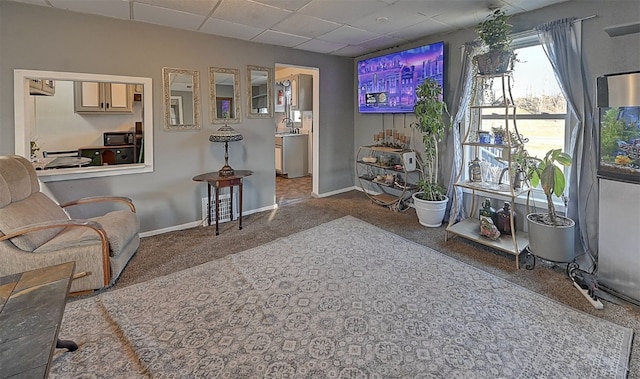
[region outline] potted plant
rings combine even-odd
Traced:
[[[494,139],[494,144],[499,145],[501,145],[506,142],[505,138],[506,136],[506,132],[505,128],[501,127],[492,127],[492,132]]]
[[[424,146],[424,151],[422,158],[417,161],[421,174],[418,183],[419,190],[412,195],[414,205],[420,224],[430,227],[437,227],[442,224],[448,200],[444,190],[438,183],[438,143],[444,135],[448,125],[443,118],[444,114],[448,114],[447,106],[442,97],[442,87],[432,78],[428,78],[416,88],[417,99],[413,109],[417,120],[411,125],[421,132]]]
[[[476,31],[480,39],[488,50],[486,53],[476,56],[474,59],[480,74],[491,74],[504,73],[508,71],[513,61],[514,55],[511,45],[511,39],[509,36],[513,26],[508,23],[509,17],[503,9],[497,9],[484,20],[476,26]]]
[[[531,213],[527,215],[529,234],[529,248],[531,253],[536,256],[554,262],[572,262],[575,257],[575,223],[572,219],[557,214],[553,201],[553,196],[564,198],[565,178],[563,171],[559,166],[569,166],[572,162],[571,157],[559,149],[553,149],[548,151],[543,159],[528,156],[524,162],[527,177],[532,187],[536,187],[540,184],[547,200],[547,213]]]

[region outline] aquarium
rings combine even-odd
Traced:
[[[635,73],[615,74],[608,75],[598,78],[597,82],[598,94],[599,122],[598,177],[635,183],[640,183],[640,72]]]

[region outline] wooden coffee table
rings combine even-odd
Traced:
[[[64,348],[72,351],[77,349],[77,345],[71,341],[58,340],[58,332],[62,319],[68,293],[73,276],[75,261],[7,276],[0,278],[0,378],[47,378],[55,347]]]

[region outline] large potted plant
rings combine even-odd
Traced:
[[[571,157],[559,149],[553,149],[548,151],[543,159],[528,157],[525,165],[527,177],[532,187],[536,187],[540,184],[547,200],[547,212],[531,213],[527,215],[529,234],[529,249],[533,255],[550,261],[567,263],[573,261],[575,257],[575,223],[572,219],[557,214],[553,201],[553,196],[563,197],[566,183],[563,171],[559,166],[569,166],[572,162]]]
[[[417,120],[411,125],[421,132],[424,148],[423,158],[418,160],[421,175],[418,184],[419,190],[412,195],[414,205],[420,224],[429,227],[437,227],[442,224],[448,200],[444,190],[438,183],[438,144],[449,125],[443,119],[444,114],[448,114],[447,106],[443,99],[441,86],[432,78],[426,78],[424,82],[417,87],[416,92],[417,99],[413,109]]]
[[[509,17],[503,9],[497,9],[484,20],[476,26],[476,31],[480,39],[488,50],[486,53],[476,56],[474,60],[477,66],[479,74],[492,74],[505,73],[510,69],[514,56],[509,35],[513,27],[508,23]]]

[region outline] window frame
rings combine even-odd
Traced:
[[[568,151],[570,148],[570,130],[568,130],[570,123],[570,113],[568,109],[566,113],[545,113],[521,115],[516,113],[516,122],[520,120],[564,120],[564,130],[563,151]],[[538,45],[542,45],[535,31],[532,30],[512,35],[512,47],[514,51],[520,49]],[[514,199],[517,204],[528,204],[530,200],[534,202],[534,206],[538,202],[546,204],[546,198],[542,189],[538,186],[537,188],[532,188],[528,194],[525,193],[518,196]],[[554,205],[559,212],[566,212],[565,205],[561,198],[555,197],[553,199]],[[483,120],[505,120],[505,114],[494,114],[492,115],[482,115]],[[566,177],[569,178],[570,167],[561,167]],[[565,188],[565,193],[569,191],[568,187],[572,184],[567,180],[567,188]],[[508,115],[508,119],[513,119],[513,115]]]
[[[83,73],[14,69],[14,117],[15,127],[14,148],[15,154],[30,158],[31,126],[28,122],[33,111],[30,100],[29,79],[48,79],[64,81],[78,81],[115,82],[142,85],[143,117],[144,139],[143,143],[144,163],[138,163],[121,165],[99,166],[37,171],[40,182],[47,182],[89,178],[153,172],[153,97],[152,79],[145,77],[137,77]]]

